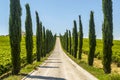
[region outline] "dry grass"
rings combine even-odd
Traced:
[[[94,58],[94,66],[92,66],[98,68],[102,69],[103,67],[102,62],[103,61],[96,58]],[[112,68],[112,72],[113,74],[116,73],[120,74],[120,67],[116,67],[118,66],[114,63],[112,63],[111,68]],[[88,57],[87,59],[88,56],[86,54],[82,54],[82,60],[86,62],[87,64],[88,60],[87,62]]]

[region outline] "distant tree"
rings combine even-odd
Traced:
[[[43,47],[42,41],[43,37],[42,36],[42,22],[39,23],[40,27],[40,51],[41,57],[45,57],[44,56],[42,52],[42,45]]]
[[[113,39],[113,24],[112,9],[112,0],[102,0],[102,4],[104,17],[104,21],[102,29],[103,39],[103,65],[104,71],[106,74],[111,73],[111,68],[112,54]]]
[[[43,49],[44,57],[46,56],[46,45],[45,47],[46,42],[46,38],[45,27],[43,27],[43,47],[44,51]]]
[[[36,12],[36,20],[37,26],[36,39],[36,47],[37,51],[36,49],[37,57],[37,61],[40,61],[41,59],[41,48],[40,50],[41,46],[40,48],[41,42],[40,43],[41,37],[41,31],[40,33],[41,30],[39,22],[39,16],[37,10]]]
[[[46,41],[46,45],[45,43],[46,49],[46,55],[49,51],[48,49],[49,47],[48,48],[49,44],[49,39],[48,38],[49,34],[49,30],[47,28],[46,30],[46,40],[45,38]]]
[[[22,13],[21,15],[21,9],[20,0],[10,0],[10,9],[9,24],[9,35],[10,39],[11,53],[12,68],[12,74],[16,75],[17,74],[19,73],[20,69],[21,66],[19,65],[21,64],[20,61],[20,55],[21,49],[20,49],[21,35],[21,17]]]
[[[77,28],[77,24],[75,20],[74,19],[74,23],[73,34],[73,54],[76,59],[77,57],[77,53],[78,41],[78,37]]]
[[[83,40],[83,30],[82,25],[81,16],[79,16],[79,54],[78,58],[81,59],[82,57],[81,58],[82,52]]]
[[[55,41],[55,39],[51,31],[47,29],[46,30],[46,53],[48,53],[53,49]]]
[[[62,38],[63,46],[63,47],[67,52],[67,46],[66,48],[67,44],[66,33],[67,32],[65,32]]]
[[[68,30],[66,30],[65,39],[66,37],[66,50],[68,53]]]
[[[71,31],[69,29],[69,52],[71,55]]]
[[[33,61],[32,57],[33,51],[33,39],[32,35],[33,37],[32,26],[32,22],[30,10],[29,4],[26,4],[25,8],[26,6],[26,19],[25,23],[26,35],[26,39],[25,37],[26,42],[26,46],[27,58],[27,62],[31,64]]]
[[[89,65],[92,66],[94,61],[94,56],[96,44],[96,40],[95,29],[94,17],[94,13],[91,11],[90,15],[89,28],[89,49],[88,62]]]

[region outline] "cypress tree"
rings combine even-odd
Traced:
[[[44,51],[43,49],[44,57],[46,56],[46,50],[45,43],[46,45],[46,41],[45,37],[46,39],[45,27],[43,27],[43,47]]]
[[[77,24],[75,20],[74,21],[73,35],[73,41],[74,47],[73,45],[74,51],[73,49],[74,53],[74,57],[77,58],[77,53],[78,41],[78,39],[77,28]]]
[[[37,56],[37,61],[40,61],[41,57],[41,51],[40,46],[41,34],[40,36],[41,32],[40,33],[41,30],[39,22],[39,16],[37,10],[36,12],[36,18],[37,28],[36,32],[37,30],[36,35],[36,50],[37,48],[36,52]]]
[[[66,30],[66,38],[65,36],[66,40],[66,50],[68,53],[68,30]]]
[[[46,32],[46,52],[48,53],[53,49],[54,45],[54,40],[55,42],[54,37],[51,31],[47,29]]]
[[[48,47],[49,49],[48,45],[49,47],[48,43],[49,45],[49,39],[48,38],[49,34],[49,30],[47,28],[46,33],[46,45],[45,43],[46,48],[46,52],[47,54],[49,52]]]
[[[53,47],[55,46],[55,45],[57,34],[54,35]]]
[[[72,51],[72,56],[74,56],[74,37],[75,39],[74,32],[74,28],[73,26],[72,33],[72,46],[71,53]]]
[[[40,24],[40,51],[41,57],[43,57],[42,48],[42,38],[43,40],[42,35],[42,22],[40,22],[39,26]]]
[[[82,52],[83,40],[83,31],[82,27],[81,16],[79,16],[79,54],[78,58],[81,59],[82,57],[81,58]]]
[[[95,29],[94,18],[94,14],[91,10],[90,16],[89,27],[89,52],[88,59],[88,63],[91,67],[93,65],[94,57],[95,50],[96,44],[96,40]]]
[[[33,48],[33,39],[32,35],[33,37],[32,26],[32,22],[30,10],[29,4],[26,4],[25,8],[26,6],[26,19],[25,23],[26,35],[26,39],[25,37],[26,42],[26,46],[27,58],[27,62],[31,64],[33,60],[32,61]]]
[[[71,31],[69,29],[69,52],[71,55]]]
[[[49,29],[49,35],[48,39],[50,39],[49,52],[52,50],[54,45],[53,46],[54,42],[54,37],[51,31]]]
[[[18,74],[20,70],[20,63],[21,65],[20,60],[20,53],[21,49],[20,49],[21,35],[21,17],[22,13],[21,15],[21,9],[20,0],[10,0],[10,9],[9,24],[9,35],[10,39],[11,53],[12,68],[12,74]]]
[[[66,42],[67,44],[66,35],[66,31],[63,36],[63,47],[66,51],[67,49],[66,44],[67,46]]]
[[[112,58],[112,53],[113,39],[113,25],[112,10],[112,0],[102,0],[102,4],[104,17],[104,22],[102,27],[103,41],[103,65],[104,71],[106,74],[111,73],[111,63],[112,59],[111,56]]]

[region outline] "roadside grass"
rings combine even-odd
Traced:
[[[11,73],[12,68],[11,59],[11,52],[10,54],[11,50],[10,49],[9,36],[0,36],[0,80],[6,77],[6,79],[4,80],[14,80],[12,79],[16,80],[20,80],[24,76],[33,70],[36,66],[40,65],[43,61],[47,59],[47,58],[51,53],[52,51],[48,54],[47,55],[45,58],[43,58],[41,62],[35,62],[36,58],[36,36],[33,36],[33,60],[34,60],[33,64],[27,64],[26,57],[26,53],[25,40],[25,36],[22,36],[21,45],[21,55],[20,53],[21,61],[21,70],[19,74],[20,75],[14,76],[12,76]]]
[[[120,80],[120,74],[113,74],[111,75],[109,80]]]
[[[9,36],[0,36],[0,77],[10,71],[11,71],[12,67],[11,60],[11,52],[10,54],[11,50],[10,47]],[[26,53],[25,40],[25,36],[22,36],[21,45],[21,51],[20,55],[21,59],[21,66],[23,66],[27,64],[26,57]],[[34,46],[33,51],[33,59],[37,58],[36,57],[36,39],[34,35],[33,38],[33,48]]]
[[[93,66],[89,66],[87,60],[88,62],[88,58],[87,58],[89,51],[89,40],[88,38],[84,38],[83,41],[83,46],[82,51],[83,49],[82,59],[80,60],[77,59],[72,56],[63,49],[66,54],[79,65],[89,72],[95,76],[100,80],[120,80],[120,45],[119,47],[120,43],[120,40],[113,40],[113,44],[112,51],[113,52],[112,55],[112,62],[111,69],[112,67],[111,74],[105,74],[103,70],[102,60],[103,56],[103,50],[102,52],[103,48],[103,43],[102,39],[96,39],[96,45],[97,43],[96,48],[95,54],[94,58],[95,56],[94,60],[94,64]],[[73,47],[73,42],[72,44],[72,49]],[[68,49],[69,51],[69,48]]]
[[[87,55],[88,57],[89,47],[89,40],[88,38],[84,38],[83,41],[83,50],[82,59],[80,60],[76,59],[68,53],[66,54],[72,59],[79,65],[95,76],[100,80],[120,80],[120,67],[118,67],[118,64],[120,64],[120,49],[119,44],[120,46],[120,41],[118,40],[113,40],[113,44],[114,44],[112,48],[113,53],[112,58],[112,66],[111,64],[112,69],[111,74],[105,74],[103,70],[102,60],[103,52],[102,54],[103,43],[102,39],[96,39],[97,44],[96,47],[94,62],[94,63],[93,67],[88,65],[87,60],[88,60]]]
[[[43,58],[42,58],[40,62],[34,61],[33,64],[29,64],[22,68],[21,69],[20,73],[17,75],[10,75],[6,78],[2,79],[5,80],[14,80],[12,79],[16,80],[20,80],[26,76],[31,72],[34,70],[37,70],[37,67],[43,63],[50,55],[51,53],[51,51],[49,55],[48,53],[47,56]]]
[[[75,58],[64,50],[67,55],[74,61],[83,68],[89,72],[100,80],[120,80],[120,74],[115,73],[115,72],[110,73],[112,74],[105,74],[103,70],[103,68],[97,66],[96,65],[100,63],[95,64],[94,63],[95,66],[89,66],[87,63],[87,55],[86,54],[82,54],[82,59],[80,60]],[[96,61],[96,60],[95,59],[95,61]],[[100,65],[101,65],[102,64],[100,64]]]

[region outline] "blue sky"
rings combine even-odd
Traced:
[[[73,20],[76,20],[78,24],[78,15],[81,15],[82,19],[84,35],[84,37],[88,37],[89,23],[89,18],[91,9],[94,13],[95,25],[97,38],[102,38],[102,31],[101,31],[103,19],[102,6],[102,0],[19,0],[21,1],[22,13],[22,18],[21,16],[22,22],[22,30],[25,31],[24,25],[25,23],[26,12],[25,8],[25,4],[28,3],[30,4],[32,18],[33,24],[33,29],[34,35],[36,32],[36,20],[35,11],[38,11],[40,19],[45,27],[51,30],[52,30],[53,33],[57,33],[57,34],[61,33],[63,34],[66,30],[67,29],[72,30],[73,26]],[[9,2],[10,4],[9,0],[0,0],[0,35],[4,35],[8,34],[9,26]],[[120,1],[118,0],[113,0],[113,13],[114,35],[114,39],[120,39]]]

